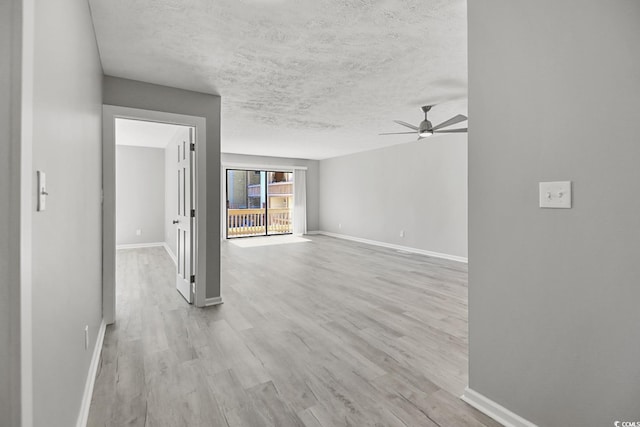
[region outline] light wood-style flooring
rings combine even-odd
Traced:
[[[295,426],[318,427],[345,426],[500,426],[459,399],[467,381],[467,267],[463,264],[321,236],[309,236],[310,242],[244,248],[222,242],[222,289],[223,305],[201,309],[187,305],[174,288],[175,266],[162,248],[120,250],[117,254],[117,321],[107,329],[89,417],[89,426],[217,426],[226,427]]]

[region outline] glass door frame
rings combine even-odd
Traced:
[[[290,174],[291,178],[292,188],[296,185],[293,181],[293,171],[279,168],[274,170],[267,167],[245,168],[247,167],[223,167],[225,183],[224,193],[225,213],[224,217],[225,239],[231,239],[285,235],[289,235],[293,234],[293,223],[290,227],[290,231],[286,232],[272,233],[269,232],[269,190],[268,173],[283,173]],[[264,211],[264,234],[230,235],[230,229],[229,212],[230,208],[229,181],[230,171],[245,172],[259,172],[261,175],[261,182],[264,175],[264,188],[261,188],[261,196],[264,196],[264,207],[258,208]],[[290,212],[291,222],[293,219],[293,210],[295,206],[293,199],[293,189],[291,195],[292,203],[288,208]],[[249,209],[248,196],[247,194],[247,209]],[[247,180],[247,190],[249,184]]]
[[[277,210],[271,204],[271,198],[275,196],[270,192],[269,188],[270,184],[287,183],[291,183],[291,193],[276,193],[276,195],[284,196],[287,200],[287,204],[286,209],[288,213],[286,220],[290,221],[288,227],[289,231],[285,232],[279,232],[269,231],[269,227],[273,226],[272,222],[275,218],[269,216],[269,212],[267,211],[266,235],[269,236],[293,234],[293,210],[295,206],[294,199],[294,188],[295,184],[294,179],[294,175],[292,171],[286,171],[275,169],[265,169],[265,197],[267,209]],[[285,181],[276,181],[270,182],[269,174],[287,174],[289,179]],[[288,201],[289,197],[292,201]]]

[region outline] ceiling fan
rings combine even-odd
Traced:
[[[446,130],[441,130],[444,128],[467,120],[466,116],[459,114],[433,127],[431,123],[427,118],[427,114],[434,105],[427,105],[421,107],[421,108],[425,115],[425,119],[417,126],[412,125],[403,121],[395,120],[393,121],[412,130],[411,132],[402,132],[382,133],[378,135],[414,134],[418,133],[418,140],[425,138],[434,134],[453,133],[467,133],[467,128],[452,129]]]

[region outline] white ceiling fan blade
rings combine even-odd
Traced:
[[[467,120],[467,117],[459,114],[450,119],[435,126],[432,130],[436,130],[453,125],[454,124]]]
[[[401,125],[412,129],[416,131],[418,131],[418,127],[410,124],[406,122],[397,120],[394,120],[394,122]]]
[[[469,128],[459,128],[461,129],[457,129],[443,130],[435,131],[433,132],[437,134],[444,133],[467,133],[468,129]]]
[[[413,131],[411,132],[401,132],[383,133],[378,134],[380,135],[390,135],[407,134],[413,134],[417,133]]]

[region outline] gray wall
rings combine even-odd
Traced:
[[[104,104],[202,117],[206,118],[206,185],[207,203],[201,209],[206,211],[205,220],[200,219],[199,224],[200,229],[206,234],[206,243],[205,250],[199,249],[200,265],[206,265],[206,298],[212,298],[220,296],[220,177],[220,96],[195,92],[113,77],[105,76],[103,82]]]
[[[10,326],[12,322],[12,317],[9,310],[11,305],[10,294],[10,269],[9,254],[15,249],[10,246],[9,235],[12,224],[10,220],[11,192],[10,156],[11,144],[11,118],[12,102],[10,94],[12,81],[11,76],[12,55],[11,36],[12,23],[11,2],[1,2],[0,7],[0,425],[10,425],[10,380],[11,364],[9,364],[11,343],[10,338]]]
[[[35,28],[33,120],[33,177],[38,169],[46,172],[49,193],[46,211],[32,213],[26,220],[32,220],[33,302],[33,359],[34,421],[36,426],[72,426],[76,423],[98,330],[101,322],[101,89],[102,72],[87,1],[73,0],[35,1]],[[84,349],[84,325],[89,326],[90,346]]]
[[[389,147],[320,161],[320,229],[324,231],[467,258],[467,137],[463,134],[452,134]],[[402,229],[406,237],[399,237]]]
[[[20,134],[16,133],[20,120],[20,70],[20,37],[16,37],[22,30],[18,17],[20,12],[19,1],[2,1],[0,5],[0,426],[18,426],[20,410],[20,338],[20,294],[19,253],[20,249],[18,231],[20,211],[19,207],[20,172],[18,151],[20,147]]]
[[[469,33],[469,104],[470,108],[469,159],[469,221],[470,387],[532,422],[544,426],[607,426],[619,421],[640,421],[640,243],[640,146],[636,124],[640,123],[640,2],[633,0],[581,0],[522,2],[488,0],[468,3]],[[573,180],[574,205],[572,210],[538,209],[538,181]]]
[[[177,144],[182,141],[189,141],[189,127],[182,127],[168,144],[164,151],[165,155],[164,161],[165,175],[165,196],[164,217],[165,215],[164,241],[175,257],[177,249],[177,238],[176,225],[172,224],[172,220],[177,218],[177,197],[177,187],[176,156]]]
[[[165,242],[165,150],[161,148],[116,145],[116,245]],[[141,235],[135,235],[139,228]]]
[[[308,231],[315,231],[319,230],[319,161],[313,160],[259,156],[254,156],[226,153],[222,153],[222,164],[236,164],[262,166],[307,166],[307,227]]]

